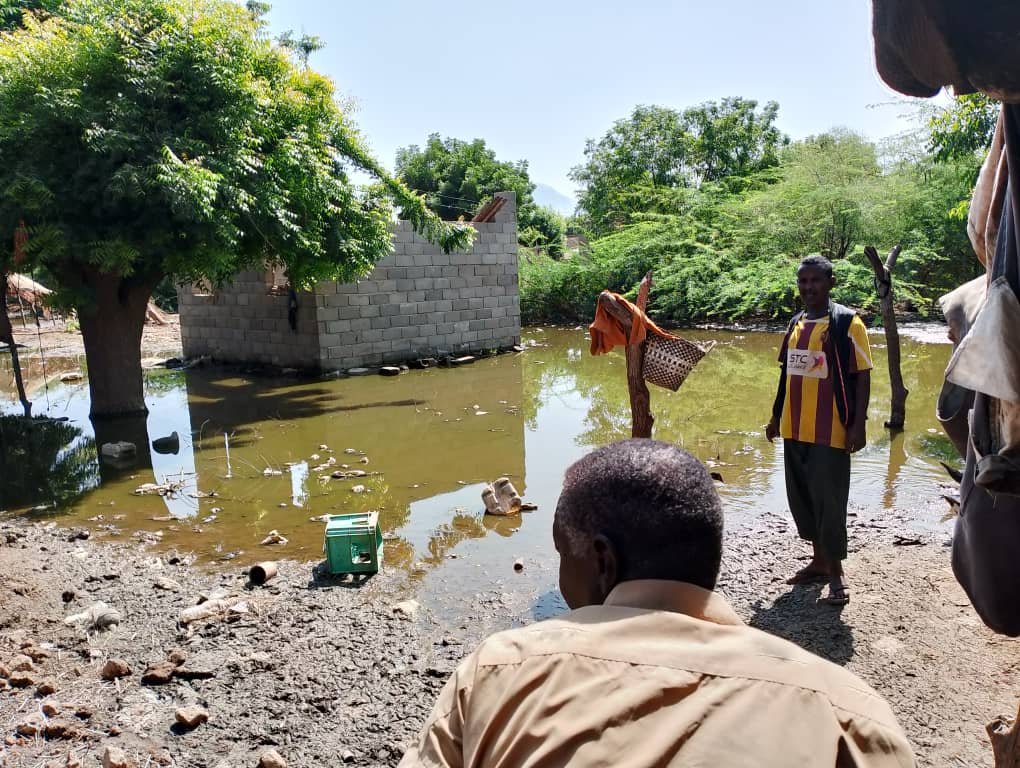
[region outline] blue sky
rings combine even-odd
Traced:
[[[780,102],[779,126],[796,140],[840,124],[877,139],[902,131],[912,107],[882,84],[873,65],[869,0],[632,0],[625,2],[562,0],[478,0],[468,3],[391,0],[278,0],[268,18],[273,35],[288,29],[320,36],[328,46],[312,56],[312,66],[333,78],[340,92],[357,103],[356,119],[378,158],[391,169],[397,147],[423,142],[432,131],[463,139],[484,138],[502,160],[528,159],[532,179],[572,195],[569,169],[582,161],[585,139],[601,137],[614,120],[628,115],[636,104],[659,104],[679,108],[728,95]]]

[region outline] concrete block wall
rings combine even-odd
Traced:
[[[302,291],[298,296],[297,330],[292,330],[288,320],[288,296],[269,293],[266,274],[256,272],[244,272],[238,274],[231,283],[219,290],[209,293],[184,287],[178,293],[183,351],[186,357],[208,356],[221,361],[264,363],[286,367],[309,367],[317,357],[319,349],[314,294]]]
[[[287,323],[286,296],[268,296],[264,278],[244,273],[210,299],[181,291],[180,313],[185,356],[209,355],[222,360],[260,362],[332,370],[394,362],[447,353],[464,353],[519,344],[521,331],[518,278],[516,205],[513,193],[500,194],[506,200],[490,222],[475,223],[476,237],[472,250],[447,254],[415,233],[407,221],[394,224],[392,253],[378,263],[369,277],[354,284],[320,283],[313,292],[299,294],[298,331],[291,331]],[[244,330],[259,331],[249,337],[238,333]],[[257,322],[258,328],[241,327]]]

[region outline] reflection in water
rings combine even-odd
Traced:
[[[47,419],[28,419],[18,416],[0,416],[0,511],[39,507],[60,508],[74,501],[87,489],[98,485],[99,479],[95,444],[91,439],[83,438],[81,430],[68,423]]]
[[[309,466],[307,462],[302,461],[290,466],[292,504],[296,507],[303,507],[309,496],[307,488],[307,484],[309,476]]]
[[[895,507],[895,491],[898,476],[907,460],[905,445],[906,440],[903,432],[898,431],[890,435],[888,451],[888,470],[886,476],[885,488],[883,496],[883,507],[888,508]]]
[[[480,583],[530,585],[544,595],[554,582],[551,519],[565,467],[593,447],[630,435],[629,407],[623,354],[591,358],[583,330],[533,330],[528,335],[541,344],[524,354],[482,359],[467,368],[415,371],[402,376],[317,380],[251,378],[221,371],[155,372],[146,379],[146,401],[150,411],[138,438],[141,457],[127,471],[98,473],[85,384],[51,386],[49,415],[69,417],[80,435],[32,452],[34,462],[15,452],[22,439],[2,443],[3,507],[16,511],[80,493],[66,513],[76,524],[114,524],[128,534],[140,529],[162,532],[164,543],[212,559],[244,549],[249,559],[267,555],[258,542],[273,528],[286,535],[291,544],[271,553],[313,559],[321,555],[324,514],[378,510],[386,538],[386,566],[443,574],[444,588],[476,589]],[[720,342],[677,393],[651,388],[656,437],[682,444],[724,477],[720,490],[730,516],[785,512],[781,443],[769,445],[762,433],[774,392],[779,335],[692,331],[684,335]],[[851,494],[855,504],[907,508],[943,477],[936,461],[947,453],[933,411],[950,347],[903,340],[903,369],[911,397],[906,432],[890,437],[880,426],[888,414],[889,391],[883,349],[877,347],[868,447],[854,458]],[[480,489],[505,474],[539,510],[513,519],[482,516]],[[45,498],[12,491],[10,466],[32,465]],[[171,497],[131,495],[137,485],[172,481],[184,483],[181,492]],[[178,452],[150,450],[149,438],[168,437],[178,433]],[[525,573],[515,576],[510,567],[515,556],[526,558]],[[0,392],[8,388],[0,367]],[[3,408],[17,409],[11,397]]]

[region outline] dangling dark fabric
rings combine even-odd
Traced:
[[[292,331],[297,332],[298,299],[296,292],[293,288],[290,288],[288,292],[288,319],[289,325]]]

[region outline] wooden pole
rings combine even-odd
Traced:
[[[1017,718],[1008,718],[1000,716],[987,725],[986,729],[992,744],[995,768],[1020,768],[1020,711]]]
[[[31,403],[27,398],[16,344],[13,335],[13,330],[9,320],[7,300],[7,275],[0,271],[0,343],[6,343],[10,352],[14,377],[22,407],[26,418],[31,418]]]
[[[627,345],[626,352],[628,387],[632,416],[632,437],[651,438],[654,418],[650,410],[650,394],[642,374],[645,348],[645,341],[638,344]],[[605,310],[620,321],[628,338],[631,330],[631,319],[630,312],[618,303],[608,291],[602,291],[598,300]],[[646,308],[648,296],[652,283],[652,274],[650,270],[641,281],[636,306],[643,312]]]
[[[891,250],[883,264],[876,249],[872,246],[865,247],[865,253],[873,268],[887,342],[887,355],[891,387],[891,411],[889,420],[885,423],[885,427],[892,430],[902,430],[905,422],[905,402],[909,393],[903,382],[901,367],[901,350],[894,308],[894,297],[892,285],[892,273],[902,246],[897,245]]]

